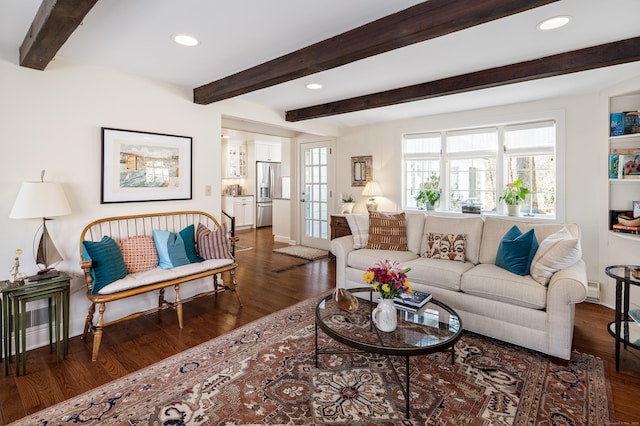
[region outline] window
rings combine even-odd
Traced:
[[[556,141],[556,128],[554,120],[547,120],[533,123],[515,123],[506,125],[462,130],[449,130],[438,132],[407,134],[403,136],[404,198],[403,202],[405,209],[417,208],[416,197],[422,184],[433,174],[439,175],[442,192],[438,210],[460,212],[463,202],[474,198],[481,204],[483,213],[506,214],[506,207],[498,200],[507,183],[520,178],[531,192],[521,207],[522,214],[556,216],[556,163],[555,159]]]

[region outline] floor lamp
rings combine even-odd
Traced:
[[[44,172],[43,170],[40,182],[24,182],[21,187],[12,209],[8,218],[17,219],[21,219],[42,218],[42,232],[35,257],[36,265],[43,265],[43,268],[37,273],[41,274],[55,268],[48,268],[51,264],[61,261],[62,257],[56,248],[48,233],[46,226],[46,221],[52,217],[67,215],[71,213],[71,210],[61,184],[53,182],[44,182]]]

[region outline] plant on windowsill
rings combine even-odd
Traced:
[[[504,190],[502,195],[499,197],[499,201],[503,201],[507,204],[508,208],[508,212],[509,216],[519,216],[519,212],[520,204],[524,202],[527,195],[531,193],[529,189],[523,186],[523,179],[518,179],[507,184]]]
[[[440,199],[441,193],[440,184],[440,180],[439,176],[435,174],[431,174],[426,182],[422,183],[420,191],[416,197],[418,208],[422,209],[426,205],[427,210],[433,210]]]

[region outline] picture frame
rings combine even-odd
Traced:
[[[114,203],[180,200],[192,200],[192,137],[102,127],[101,196],[101,204]]]
[[[356,187],[360,186],[364,187],[368,181],[373,180],[372,156],[357,156],[355,157],[351,157],[351,186]]]

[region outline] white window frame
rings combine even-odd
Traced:
[[[401,202],[404,210],[417,210],[412,207],[407,207],[406,195],[407,191],[406,172],[406,165],[403,142],[405,135],[418,133],[431,134],[439,132],[443,134],[443,149],[441,157],[441,183],[443,190],[443,196],[439,213],[445,215],[463,215],[456,211],[449,211],[448,171],[446,167],[447,156],[444,136],[446,132],[478,129],[490,127],[499,127],[499,145],[496,169],[498,183],[497,198],[500,194],[499,189],[506,178],[504,146],[505,137],[504,130],[508,126],[533,124],[552,120],[555,124],[555,172],[556,176],[555,201],[555,216],[547,216],[525,217],[524,219],[531,221],[545,221],[564,222],[566,213],[565,196],[565,148],[566,144],[565,140],[566,128],[564,110],[558,109],[538,112],[518,113],[495,117],[491,119],[472,119],[458,127],[439,127],[414,125],[410,128],[399,129],[398,135],[402,151],[400,158],[401,166],[402,198]],[[536,150],[527,150],[527,153],[536,153]],[[502,215],[507,213],[499,210],[497,214]]]

